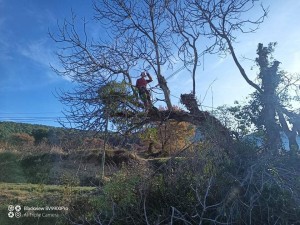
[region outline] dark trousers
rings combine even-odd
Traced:
[[[139,95],[143,102],[145,107],[147,107],[151,105],[151,99],[149,89],[148,91],[145,87],[141,87],[140,89],[139,87]]]

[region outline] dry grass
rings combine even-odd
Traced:
[[[24,202],[28,200],[45,198],[52,197],[58,197],[63,196],[67,189],[74,195],[78,194],[82,195],[83,194],[87,194],[96,190],[96,187],[72,187],[65,185],[50,185],[38,184],[16,183],[0,183],[0,188],[1,192],[0,197],[0,201],[3,202],[19,201]]]

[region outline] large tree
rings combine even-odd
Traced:
[[[290,149],[294,152],[299,149],[296,139],[297,133],[299,133],[299,122],[300,117],[297,112],[297,108],[293,107],[294,103],[299,100],[298,93],[298,89],[300,81],[300,78],[298,74],[293,75],[279,70],[280,62],[272,58],[272,53],[276,44],[271,42],[268,46],[263,46],[263,43],[258,45],[256,62],[259,67],[258,82],[258,89],[252,94],[252,98],[249,105],[244,108],[245,110],[249,109],[252,114],[252,120],[257,127],[261,127],[265,130],[267,147],[276,152],[280,147],[281,143],[280,132],[283,132],[288,137]]]
[[[94,2],[95,18],[107,33],[97,40],[90,39],[87,33],[85,22],[82,30],[76,29],[75,14],[70,21],[66,21],[59,26],[59,35],[51,35],[54,40],[62,46],[57,55],[63,67],[58,73],[67,76],[78,84],[77,88],[69,92],[62,93],[61,100],[71,108],[66,114],[71,123],[75,124],[84,129],[104,129],[106,120],[109,116],[111,122],[118,124],[125,123],[127,129],[132,130],[150,122],[157,121],[172,120],[189,122],[201,127],[204,134],[208,132],[207,126],[215,126],[220,140],[219,143],[225,146],[230,138],[229,131],[209,113],[199,110],[195,94],[196,84],[195,80],[196,69],[199,64],[198,56],[205,53],[227,53],[232,47],[232,43],[240,33],[253,32],[263,20],[266,15],[265,10],[260,18],[255,20],[245,19],[245,14],[254,7],[257,1],[247,0],[182,1],[178,0],[174,1],[144,0],[140,1],[100,0]],[[167,110],[155,112],[144,113],[138,102],[138,97],[133,84],[133,72],[136,68],[149,70],[154,73],[158,83],[159,90],[163,95],[163,100],[166,104]],[[192,94],[181,94],[181,101],[189,111],[173,111],[169,88],[162,68],[171,70],[178,62],[177,55],[182,61],[182,65],[192,69],[193,83]],[[197,45],[200,35],[204,41],[201,45]],[[235,54],[231,52],[235,59]]]

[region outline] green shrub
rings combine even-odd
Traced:
[[[60,157],[58,154],[54,154],[44,153],[45,154],[33,155],[29,155],[22,159],[21,164],[23,170],[26,176],[29,183],[43,183],[47,184],[51,183],[51,181],[50,172],[54,165],[59,159],[60,161]]]
[[[116,204],[121,207],[127,207],[131,205],[134,205],[137,201],[138,191],[139,177],[135,175],[131,175],[124,173],[121,171],[116,174],[103,188],[103,192],[107,199],[108,200],[112,201]]]
[[[1,152],[0,155],[0,182],[17,183],[22,183],[27,181],[25,180],[27,180],[20,162],[21,157],[17,154],[12,152]]]
[[[36,128],[32,130],[32,133],[31,133],[34,138],[35,142],[35,144],[39,144],[44,141],[45,143],[48,139],[49,133],[49,129],[47,128]]]

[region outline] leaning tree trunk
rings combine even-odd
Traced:
[[[279,80],[278,71],[279,62],[275,60],[271,66],[268,57],[271,51],[260,43],[258,47],[257,53],[259,57],[256,60],[260,67],[260,72],[259,76],[262,82],[261,87],[263,91],[259,93],[261,102],[263,109],[262,108],[261,118],[266,131],[266,147],[273,153],[277,154],[281,144],[279,124],[277,123],[276,114],[276,108],[279,104],[279,100],[276,94],[276,90],[279,84]]]

